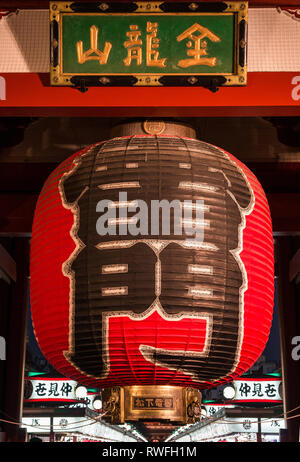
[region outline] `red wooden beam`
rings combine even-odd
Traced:
[[[90,87],[86,93],[81,93],[78,89],[67,87],[50,87],[49,82],[49,74],[19,73],[12,73],[0,74],[6,81],[6,98],[0,101],[0,116],[39,116],[108,117],[202,117],[244,116],[300,116],[300,72],[253,72],[248,74],[248,82],[246,87],[222,87],[215,93],[200,87],[105,87]]]

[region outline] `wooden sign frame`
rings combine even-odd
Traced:
[[[87,86],[203,86],[215,91],[221,86],[245,86],[247,82],[247,34],[248,2],[186,3],[152,2],[120,3],[88,3],[51,1],[50,7],[51,54],[50,81],[52,86],[75,86],[85,91]],[[171,56],[165,56],[168,49]]]

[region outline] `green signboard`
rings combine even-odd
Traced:
[[[71,85],[83,88],[90,85],[107,86],[127,86],[131,85],[156,86],[172,86],[197,85],[209,87],[213,90],[222,85],[246,85],[246,75],[247,2],[193,3],[158,3],[154,2],[120,3],[98,3],[50,2],[51,37],[51,85]]]

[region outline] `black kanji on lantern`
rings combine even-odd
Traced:
[[[254,202],[252,190],[243,172],[224,151],[197,140],[160,136],[116,138],[93,147],[77,158],[71,171],[63,175],[59,185],[63,205],[74,213],[74,225],[70,233],[77,247],[63,267],[64,274],[70,278],[71,322],[71,342],[66,357],[76,368],[93,377],[104,378],[109,372],[107,317],[111,314],[133,314],[137,320],[151,307],[155,307],[160,314],[176,319],[182,313],[195,317],[207,316],[207,335],[204,353],[183,352],[145,346],[140,350],[146,360],[159,366],[184,372],[201,381],[212,380],[226,376],[238,361],[241,344],[241,313],[243,309],[243,294],[247,284],[247,275],[239,255],[242,248],[242,237],[245,215],[250,212]],[[162,234],[162,225],[157,234],[151,235],[151,204],[152,200],[191,201],[192,205],[202,200],[204,213],[204,233],[201,242],[183,230],[180,236],[171,226],[169,236]],[[115,221],[116,235],[99,235],[96,222],[108,209],[99,211],[99,201],[112,201],[120,213],[120,192],[126,193],[128,202],[142,200],[148,204],[148,234],[142,225],[138,235],[120,233],[122,222],[118,216]],[[126,225],[135,214],[128,212]]]

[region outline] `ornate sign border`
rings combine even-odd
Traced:
[[[50,1],[50,84],[54,86],[71,86],[79,88],[83,93],[90,86],[106,87],[111,86],[119,87],[134,86],[168,86],[191,87],[195,86],[205,87],[216,92],[219,86],[245,86],[247,82],[247,35],[248,13],[248,2],[187,3],[178,3],[164,2],[108,3],[101,2],[97,3],[70,2]],[[202,75],[190,73],[169,75],[147,73],[135,75],[131,73],[118,75],[100,73],[96,75],[73,74],[68,76],[62,72],[61,20],[62,14],[87,13],[112,15],[118,13],[137,15],[141,13],[158,14],[169,13],[181,15],[181,13],[194,15],[204,13],[210,13],[214,14],[223,13],[233,14],[235,19],[235,32],[234,71],[231,75],[220,74]]]

